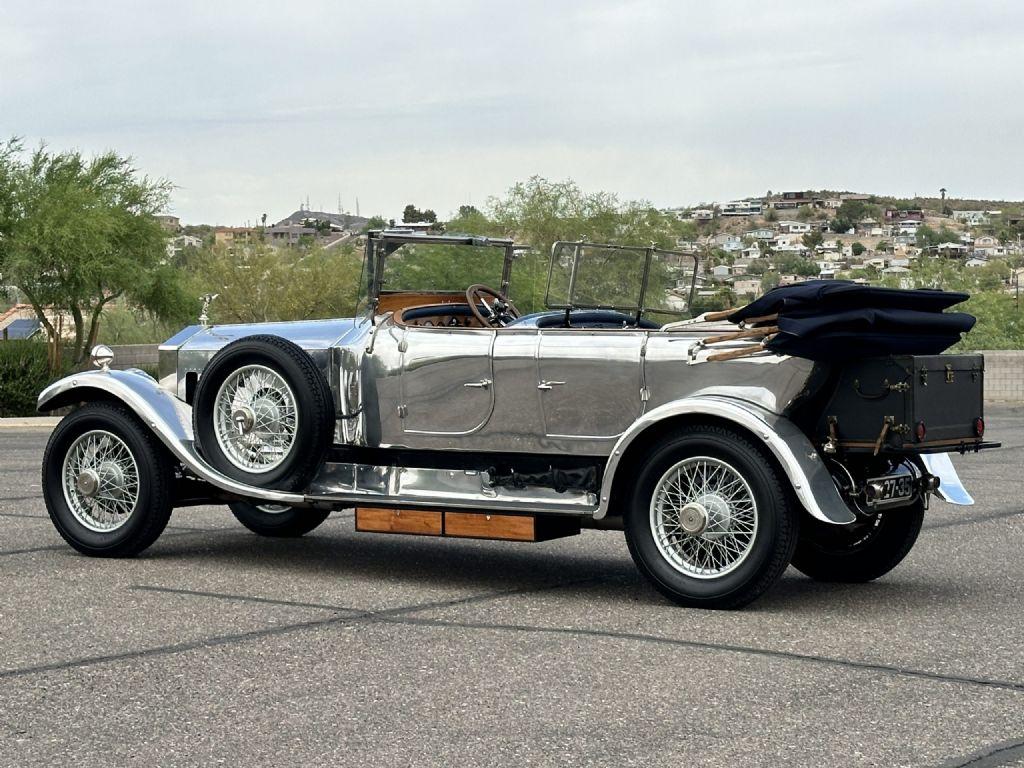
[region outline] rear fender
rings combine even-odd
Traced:
[[[723,396],[701,395],[672,402],[655,408],[638,419],[619,439],[606,466],[601,490],[600,507],[594,518],[601,519],[607,515],[618,468],[631,447],[643,433],[663,420],[678,416],[708,416],[733,424],[763,443],[777,460],[798,499],[811,515],[821,521],[833,524],[850,524],[857,518],[842,498],[827,468],[811,442],[790,420],[750,403]]]
[[[58,408],[96,401],[110,401],[119,402],[131,410],[187,469],[200,479],[219,489],[251,499],[296,504],[304,501],[303,495],[251,486],[241,483],[222,474],[208,464],[195,450],[190,407],[159,386],[155,380],[142,371],[97,370],[70,375],[51,384],[42,391],[38,398],[37,409],[41,412],[49,412]]]

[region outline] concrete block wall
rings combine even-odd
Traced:
[[[985,356],[985,397],[987,401],[1002,402],[1024,403],[1024,350],[993,350],[980,352]]]

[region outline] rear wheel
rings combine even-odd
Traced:
[[[796,541],[798,520],[777,469],[747,437],[730,430],[713,425],[691,430],[654,450],[641,469],[625,519],[626,540],[636,565],[660,592],[681,605],[712,608],[737,608],[757,598],[781,576],[790,561]]]
[[[99,402],[86,405],[64,418],[51,434],[43,459],[43,493],[49,516],[61,536],[76,550],[92,556],[115,557],[134,556],[151,545],[166,527],[172,510],[173,463],[166,451],[146,428],[123,406]]]
[[[297,509],[285,505],[263,504],[259,505],[243,501],[235,501],[228,505],[237,520],[249,530],[262,536],[284,538],[299,537],[313,530],[325,521],[330,513],[323,510]]]
[[[881,577],[896,567],[910,552],[920,533],[924,515],[924,502],[919,500],[914,505],[876,514],[870,518],[847,525],[832,525],[815,520],[805,521],[792,562],[793,566],[809,577],[821,581],[844,582],[866,582]]]

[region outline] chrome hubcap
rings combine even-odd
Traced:
[[[756,535],[758,519],[756,503],[750,486],[738,471],[726,462],[712,457],[691,457],[670,467],[655,486],[650,509],[650,523],[655,542],[661,555],[676,570],[688,576],[704,579],[718,578],[737,568],[749,555]]]
[[[72,443],[66,455],[62,469],[62,483],[65,500],[75,519],[88,529],[98,532],[111,532],[125,524],[136,507],[139,497],[139,469],[134,457],[124,442],[114,434],[100,429],[84,433]]]
[[[296,398],[284,378],[271,368],[258,365],[242,367],[230,375],[221,386],[215,401],[214,418],[214,429],[219,446],[230,462],[242,470],[253,473],[269,471],[282,463],[290,453],[295,443],[297,427],[297,413]]]

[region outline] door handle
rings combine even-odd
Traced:
[[[565,385],[566,381],[560,381],[546,380],[540,382],[537,387],[540,390],[551,390],[555,386]]]
[[[483,379],[478,381],[465,383],[463,387],[470,388],[477,388],[486,389],[490,387],[493,381],[489,379]]]

